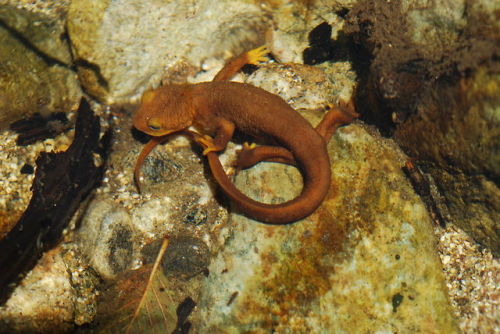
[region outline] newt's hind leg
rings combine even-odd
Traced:
[[[355,112],[354,102],[351,99],[348,103],[342,102],[337,106],[330,106],[330,109],[325,115],[321,121],[315,129],[324,139],[328,143],[332,136],[339,127],[350,123],[360,115]]]
[[[276,146],[263,146],[255,147],[255,144],[250,145],[245,142],[243,149],[238,152],[236,164],[237,169],[246,169],[251,167],[260,162],[277,162],[295,166],[297,165],[293,154],[287,148]],[[351,102],[348,103],[343,103],[339,106],[331,106],[329,111],[325,115],[317,127],[316,130],[324,139],[327,144],[338,127],[351,123],[351,122],[359,116],[354,110],[354,104]]]
[[[240,170],[249,168],[260,162],[275,162],[282,163],[295,166],[296,162],[292,153],[287,149],[283,147],[275,146],[263,146],[255,147],[255,144],[251,144],[245,143],[243,149],[238,152],[236,163],[236,167]]]
[[[266,56],[269,52],[266,46],[261,46],[261,47],[245,52],[240,55],[227,63],[216,75],[212,81],[226,81],[232,78],[244,65],[248,64],[252,64],[256,65],[262,62],[268,61],[270,59]]]

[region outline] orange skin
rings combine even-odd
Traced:
[[[271,224],[284,224],[294,222],[308,216],[321,204],[327,193],[330,186],[330,163],[326,146],[328,141],[338,127],[351,122],[358,115],[350,108],[331,108],[315,130],[303,117],[278,96],[248,84],[225,81],[232,77],[244,64],[262,61],[264,49],[260,48],[243,54],[224,67],[212,82],[177,85],[165,85],[143,95],[141,105],[134,117],[133,124],[139,130],[153,136],[152,140],[145,146],[136,163],[135,178],[138,185],[140,168],[147,154],[158,144],[165,140],[169,134],[184,131],[192,136],[204,148],[213,176],[227,196],[231,198],[242,213],[254,219]],[[237,189],[226,174],[216,152],[223,151],[236,129],[255,137],[271,137],[281,146],[261,146],[254,148],[246,146],[238,155],[237,168],[248,168],[261,161],[272,161],[295,165],[302,172],[304,186],[300,195],[291,201],[279,204],[266,204],[252,200]],[[196,132],[187,129],[190,127],[195,128]]]

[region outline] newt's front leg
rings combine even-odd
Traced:
[[[235,130],[235,124],[232,122],[223,118],[217,118],[214,122],[216,123],[215,128],[216,128],[214,138],[208,135],[204,135],[191,131],[190,132],[194,137],[195,140],[204,147],[203,155],[206,155],[210,152],[218,152],[224,150],[232,137]]]
[[[251,64],[256,65],[262,62],[268,61],[270,59],[266,56],[269,52],[266,46],[261,46],[261,47],[245,52],[240,55],[227,63],[216,75],[212,81],[226,81],[232,78],[244,65]]]

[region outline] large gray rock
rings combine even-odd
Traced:
[[[236,54],[262,41],[265,22],[264,12],[252,2],[240,0],[236,1],[168,1],[150,0],[137,2],[101,0],[76,0],[71,3],[68,20],[68,29],[76,58],[80,79],[87,92],[108,103],[129,101],[132,97],[138,97],[145,89],[158,85],[167,66],[168,78],[180,74],[180,80],[185,80],[190,71],[197,70],[204,59],[229,52]],[[179,70],[184,67],[184,72]]]

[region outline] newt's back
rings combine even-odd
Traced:
[[[276,139],[279,143],[292,150],[296,150],[301,146],[307,146],[311,149],[316,145],[322,145],[324,141],[309,123],[296,111],[292,108],[280,97],[257,87],[248,84],[233,82],[208,82],[195,85],[204,92],[205,100],[208,106],[215,115],[231,120],[240,131],[256,137],[265,137],[270,136]]]

